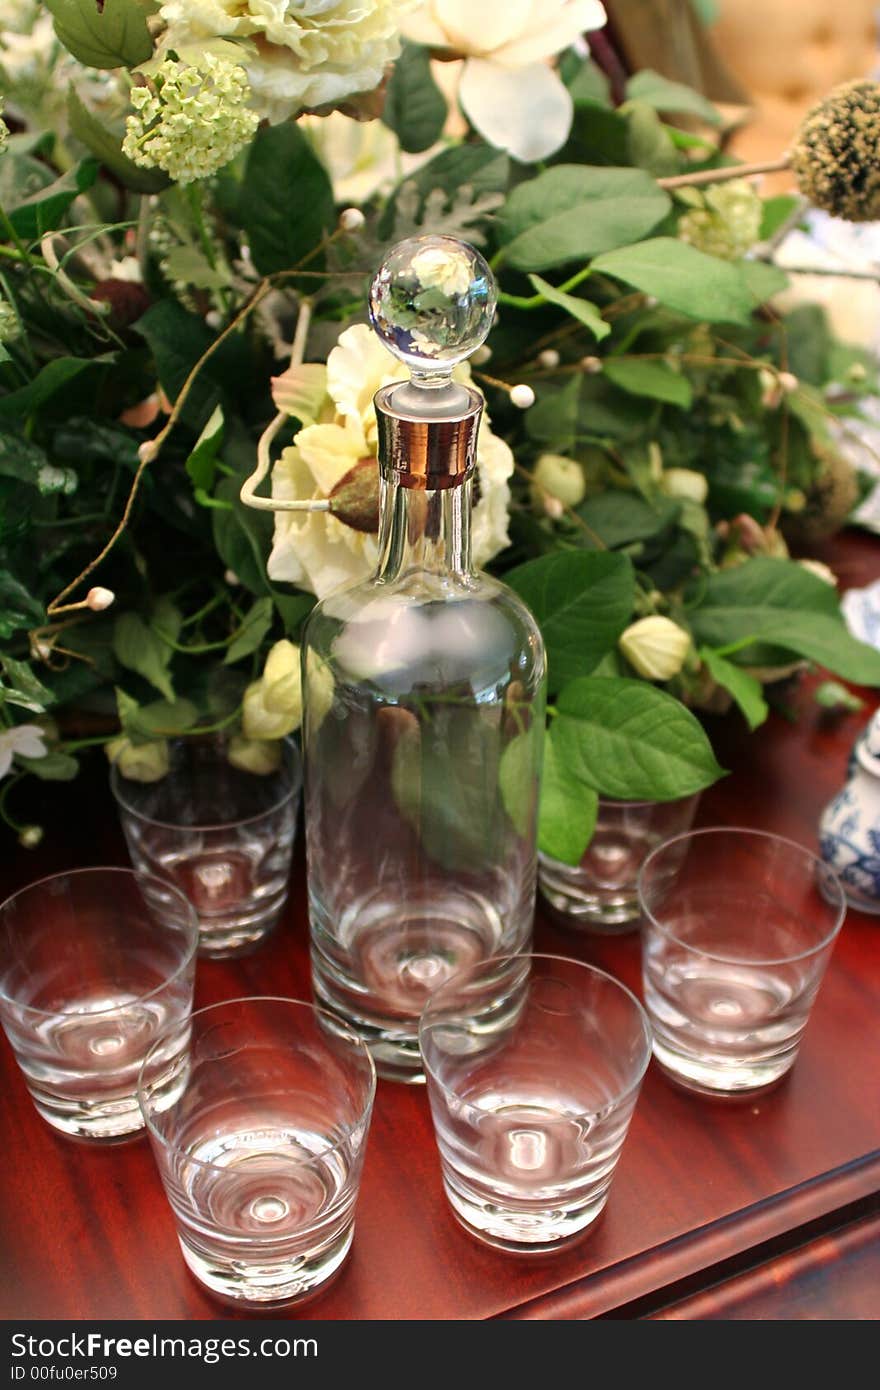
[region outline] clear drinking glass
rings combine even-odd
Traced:
[[[115,765],[111,770],[111,782],[132,861],[137,868],[173,881],[194,904],[200,921],[200,955],[217,958],[243,953],[260,943],[277,923],[286,899],[301,780],[300,760],[294,743],[285,739],[280,767],[269,775],[249,772],[230,764],[226,738],[182,738],[171,743],[169,772],[156,782],[143,783],[124,777]]]
[[[181,893],[168,883],[122,868],[83,869],[43,879],[19,891],[0,906],[0,1018],[39,1114],[51,1125],[67,1135],[96,1140],[119,1139],[143,1128],[136,1092],[137,1075],[146,1054],[164,1028],[185,1024],[191,1010],[198,931],[196,913]]]
[[[333,1031],[310,1004],[279,998],[246,998],[215,1005],[193,1013],[190,1028],[169,1033],[146,1059],[139,1083],[139,1096],[160,1174],[175,1216],[183,1258],[200,1283],[227,1301],[249,1305],[286,1304],[309,1296],[339,1271],[352,1242],[355,1210],[375,1089],[375,1071],[368,1050],[358,1038],[334,1022]]]
[[[632,930],[638,925],[639,909],[637,889],[638,872],[647,854],[659,844],[690,829],[699,800],[697,794],[669,802],[600,799],[595,833],[579,864],[571,866],[543,854],[539,855],[538,880],[542,894],[555,911],[566,918],[566,925],[602,934],[616,934]]]
[[[747,1094],[777,1082],[791,1067],[845,913],[845,896],[835,872],[803,847],[774,835],[746,830],[715,828],[693,832],[656,849],[647,859],[639,876],[639,895],[644,918],[643,959],[645,1001],[654,1032],[654,1054],[665,1071],[685,1088],[711,1095]]]
[[[651,1052],[650,1032],[645,1014],[635,997],[612,977],[590,966],[557,956],[524,955],[489,960],[457,975],[432,996],[421,1019],[420,1038],[446,1193],[456,1217],[467,1230],[488,1244],[518,1252],[547,1251],[584,1232],[602,1211]]]

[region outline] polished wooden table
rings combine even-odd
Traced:
[[[604,1214],[583,1244],[551,1257],[515,1258],[480,1246],[458,1227],[445,1206],[425,1091],[380,1082],[351,1257],[336,1284],[303,1313],[313,1319],[877,1318],[880,1304],[880,920],[852,912],[845,923],[793,1072],[780,1088],[750,1103],[708,1102],[677,1091],[651,1066]],[[37,1117],[4,1039],[0,1056],[0,1114],[4,1154],[0,1201],[0,1317],[15,1318],[210,1319],[229,1315],[194,1285],[179,1256],[173,1225],[146,1140],[97,1150],[58,1137]],[[828,719],[811,700],[815,677],[785,691],[788,708],[750,738],[734,716],[712,727],[719,758],[732,774],[703,797],[699,821],[771,829],[812,847],[819,811],[842,781],[849,750],[866,714]],[[33,811],[47,826],[46,843],[34,854],[0,848],[0,896],[46,873],[90,864],[127,862],[100,764],[89,781],[35,789]],[[309,995],[302,865],[297,861],[287,917],[271,942],[247,959],[199,965],[197,1004],[253,993]],[[595,962],[638,989],[639,937],[604,939],[561,931],[538,912],[536,947]],[[836,543],[826,554],[848,583],[866,582],[880,571],[880,544],[863,536]]]

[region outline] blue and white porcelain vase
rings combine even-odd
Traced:
[[[862,911],[880,915],[880,710],[878,710],[856,743],[850,760],[847,783],[826,807],[820,819],[820,854],[837,871],[850,905]]]

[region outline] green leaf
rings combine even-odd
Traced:
[[[31,595],[21,582],[7,570],[0,570],[0,637],[8,637],[16,630],[33,628],[46,622],[46,614],[43,605]]]
[[[550,689],[556,689],[574,677],[588,674],[615,643],[632,616],[634,597],[634,573],[628,557],[602,552],[561,552],[540,557],[511,570],[504,578],[528,605],[540,626],[547,650]]]
[[[558,750],[554,734],[554,725],[550,726],[545,738],[544,761],[540,800],[538,842],[541,852],[565,864],[578,865],[583,856],[594,832],[598,811],[598,795],[594,788],[577,779],[572,773],[568,763]]]
[[[68,94],[68,117],[71,133],[99,160],[103,167],[132,192],[143,194],[154,194],[162,191],[170,185],[170,179],[162,170],[140,168],[122,152],[121,142],[107,125],[90,111],[81,100],[72,85]]]
[[[174,299],[168,298],[154,304],[137,321],[135,331],[144,337],[152,351],[160,384],[171,401],[175,400],[192,368],[211,344],[215,336],[200,317],[190,313]],[[222,385],[217,372],[221,348],[201,370],[189,392],[181,418],[192,428],[201,429],[222,394]]]
[[[547,301],[562,309],[587,327],[598,341],[604,338],[612,331],[610,325],[603,319],[597,306],[588,300],[565,293],[534,274],[530,274],[529,279],[534,289],[545,297]]]
[[[703,321],[748,324],[754,304],[753,296],[740,267],[706,254],[673,237],[658,237],[600,255],[593,262],[593,270],[613,276],[685,315]]]
[[[628,145],[630,162],[635,166],[646,170],[657,178],[677,173],[679,168],[679,156],[669,132],[654,109],[643,103],[628,103],[619,111],[626,116],[628,131]]]
[[[145,62],[152,56],[153,42],[147,25],[145,12],[137,0],[106,0],[99,6],[96,0],[46,0],[47,7],[54,19],[55,30],[59,40],[75,58],[87,66],[102,69],[122,67],[133,68]]]
[[[54,395],[75,378],[95,365],[95,359],[60,357],[48,362],[30,383],[0,398],[0,419],[9,419],[19,422],[30,416],[47,403]]]
[[[163,263],[163,272],[169,279],[193,288],[206,290],[223,288],[230,284],[230,275],[222,270],[211,265],[203,251],[194,245],[180,245],[173,248],[166,256]]]
[[[706,124],[720,125],[722,121],[721,113],[700,93],[685,85],[668,79],[651,69],[643,69],[630,78],[626,87],[626,99],[643,103],[658,111],[695,116]]]
[[[36,758],[17,756],[16,761],[26,771],[43,780],[54,781],[69,781],[76,777],[79,771],[79,762],[74,756],[58,751],[51,751],[42,757]]]
[[[290,270],[320,245],[325,234],[333,230],[336,220],[333,190],[327,173],[306,137],[294,123],[261,127],[251,145],[241,195],[241,214],[256,269],[263,275]],[[310,269],[320,269],[320,260],[316,257],[309,262]]]
[[[679,515],[679,504],[671,499],[659,498],[651,502],[638,494],[615,489],[609,489],[585,501],[577,510],[580,516],[608,547],[613,548],[651,539],[670,529]]]
[[[199,715],[196,705],[188,699],[154,701],[144,706],[139,706],[122,692],[117,690],[117,703],[120,710],[120,719],[126,734],[136,739],[146,741],[183,734],[197,723]],[[125,707],[124,718],[122,714],[123,703]]]
[[[196,488],[209,489],[213,486],[216,470],[218,453],[222,445],[224,434],[224,416],[221,406],[216,406],[200,435],[185,465],[187,473]]]
[[[709,648],[701,647],[698,654],[714,680],[730,693],[746,720],[752,731],[765,721],[768,715],[768,706],[763,697],[762,687],[757,678]]]
[[[402,51],[393,68],[386,90],[385,103],[381,119],[396,135],[401,147],[406,153],[419,153],[427,149],[439,139],[448,114],[446,100],[433,78],[427,49],[417,44],[404,42]]]
[[[43,713],[48,706],[54,702],[55,697],[52,691],[48,690],[34,674],[31,668],[27,663],[15,660],[5,655],[2,659],[3,672],[11,684],[8,688],[0,686],[0,701],[5,700],[35,713]]]
[[[295,631],[314,603],[313,596],[294,591],[289,594],[275,588],[268,579],[264,562],[271,549],[274,522],[270,515],[242,505],[239,494],[244,475],[222,478],[214,493],[218,500],[229,504],[228,509],[213,511],[213,533],[215,546],[225,567],[234,571],[246,589],[258,596],[270,595],[288,634]]]
[[[693,593],[696,601],[686,614],[696,642],[716,649],[752,641],[769,643],[791,654],[813,661],[847,680],[866,685],[880,685],[880,652],[851,637],[841,617],[837,595],[832,587],[793,561],[757,557],[738,567],[707,577]]]
[[[754,260],[741,260],[737,265],[753,298],[756,307],[765,303],[775,295],[786,289],[790,283],[788,275],[777,266]]]
[[[615,384],[632,394],[645,396],[688,409],[692,405],[693,394],[690,380],[665,362],[609,357],[603,361],[603,373]]]
[[[13,207],[5,206],[10,222],[20,237],[29,241],[34,241],[60,226],[66,212],[77,196],[91,187],[97,177],[99,166],[95,159],[87,158],[66,173],[24,199]]]
[[[504,263],[523,271],[538,271],[575,260],[584,260],[637,240],[656,227],[672,206],[667,194],[643,170],[622,168],[592,168],[579,165],[559,165],[516,187],[499,214]]]
[[[539,764],[540,742],[543,737],[543,726],[533,721],[531,727],[513,737],[503,749],[499,763],[499,787],[503,806],[517,834],[524,838],[531,836],[536,810],[536,770]]]
[[[566,763],[571,776],[594,787],[600,794],[621,799],[670,800],[697,792],[715,781],[722,773],[701,724],[678,700],[644,681],[585,677],[568,684],[557,698],[558,715],[554,725],[554,738],[560,758]]]
[[[113,650],[121,665],[139,674],[157,689],[169,701],[175,701],[174,689],[167,669],[171,654],[169,646],[136,614],[130,612],[119,615],[114,625],[113,640]]]
[[[579,63],[570,78],[564,70],[565,61],[563,58],[562,74],[575,105],[581,104],[606,106],[610,105],[610,82],[606,75],[595,63],[588,59]]]
[[[764,200],[759,237],[760,241],[769,241],[793,213],[800,204],[799,198],[793,195],[778,195]]]
[[[224,664],[231,664],[252,653],[258,649],[271,627],[274,615],[273,600],[269,597],[257,600],[243,620],[236,636],[230,645],[224,658]]]

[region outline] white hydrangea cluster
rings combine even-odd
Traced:
[[[693,189],[688,191],[689,197],[695,204],[679,222],[678,236],[702,252],[724,259],[735,260],[745,255],[759,240],[763,205],[760,197],[751,183],[742,178],[725,183],[712,185],[702,193]]]
[[[207,52],[197,63],[186,63],[167,57],[151,75],[148,84],[135,87],[130,95],[135,112],[127,118],[123,152],[139,166],[162,169],[181,186],[210,176],[226,165],[252,137],[258,125],[258,115],[249,108],[250,88],[244,68],[232,61]]]
[[[189,62],[193,52],[235,53],[247,72],[257,113],[273,122],[280,122],[304,109],[336,104],[354,94],[373,90],[382,81],[387,65],[401,53],[399,30],[402,17],[416,6],[417,0],[256,0],[165,0],[159,11],[168,28],[162,41],[165,52],[172,50]]]

